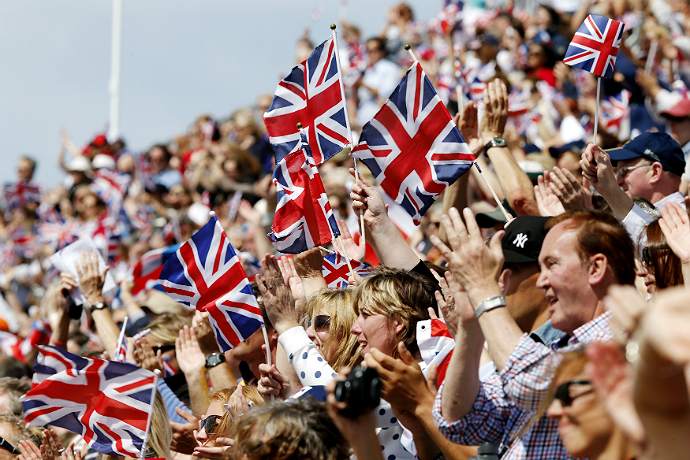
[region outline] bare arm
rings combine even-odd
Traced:
[[[388,267],[411,270],[419,263],[420,259],[409,246],[397,228],[389,218],[383,201],[379,193],[366,181],[360,176],[360,180],[353,184],[350,195],[353,201],[353,209],[358,215],[363,212],[365,225],[377,249],[377,255],[380,261]]]
[[[496,174],[507,199],[510,205],[517,215],[539,215],[539,212],[532,183],[526,174],[520,167],[508,147],[492,147],[486,152],[492,163]],[[499,80],[490,82],[484,94],[485,108],[482,115],[481,132],[482,141],[486,144],[497,136],[503,136],[508,115],[508,100],[507,89],[504,83]]]
[[[609,155],[595,144],[589,144],[586,149],[582,152],[582,157],[580,163],[584,176],[591,184],[603,197],[609,205],[616,218],[621,222],[633,208],[633,201],[619,186],[613,171],[613,167]]]

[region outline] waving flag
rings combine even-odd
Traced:
[[[348,285],[348,281],[350,274],[345,257],[336,252],[325,255],[322,265],[322,274],[327,283],[329,288],[334,289],[345,289]],[[365,263],[352,259],[350,261],[353,269],[358,275],[364,277],[370,275],[374,268]]]
[[[626,117],[630,117],[629,101],[631,93],[626,90],[622,90],[619,94],[606,97],[601,100],[600,105],[601,110],[599,116],[600,123],[602,123],[608,133],[615,134],[621,128],[621,124]]]
[[[15,209],[22,208],[29,203],[40,203],[40,189],[38,185],[26,182],[19,182],[15,183],[8,183],[4,185],[4,199],[6,216],[11,220],[11,212]]]
[[[133,281],[132,296],[136,296],[147,290],[159,287],[160,285],[158,281],[164,265],[170,257],[175,255],[180,246],[179,244],[150,251],[144,254],[136,263],[132,268],[128,278]]]
[[[299,149],[300,133],[296,123],[301,122],[305,130],[313,157],[317,165],[322,163],[341,151],[349,143],[346,117],[345,102],[342,96],[335,45],[332,36],[316,48],[309,58],[294,68],[290,74],[280,82],[269,110],[264,115],[264,120],[275,155],[276,165],[290,153]]]
[[[450,334],[443,320],[437,319],[432,319],[417,322],[417,340],[421,356],[427,366],[425,373],[428,372],[428,365],[437,364],[437,377],[439,386],[443,381],[456,343]]]
[[[589,15],[575,34],[566,52],[563,62],[568,65],[582,69],[601,77],[612,78],[619,49],[623,34],[624,26],[621,22],[598,15]]]
[[[246,339],[263,325],[263,318],[253,291],[234,249],[230,243],[217,218],[213,216],[195,235],[178,249],[175,255],[169,258],[163,267],[160,277],[160,283],[172,298],[185,306],[209,313],[209,318],[217,341],[222,351],[227,351]]]
[[[82,435],[85,441],[95,450],[103,454],[137,458],[142,450],[148,429],[155,395],[155,374],[130,364],[75,356],[57,347],[42,346],[35,365],[31,390],[21,398],[27,424],[34,426],[54,425]]]
[[[41,223],[38,228],[38,234],[40,242],[44,244],[48,244],[59,250],[65,247],[77,239],[78,223],[75,219],[69,219],[63,223],[59,222],[49,222]]]
[[[373,119],[364,126],[359,144],[352,151],[353,157],[364,162],[384,191],[403,207],[418,225],[427,210],[445,189],[469,169],[475,159],[419,64],[415,63],[409,70],[390,98]]]
[[[106,205],[111,215],[116,216],[120,213],[123,203],[130,181],[129,176],[105,168],[101,168],[95,172],[93,181],[89,187]]]
[[[278,201],[272,227],[272,232],[268,234],[275,248],[281,252],[294,254],[303,252],[311,248],[325,244],[331,241],[333,236],[340,234],[316,166],[309,152],[309,146],[304,144],[302,149],[290,154],[279,163],[274,172],[273,181],[276,187]]]

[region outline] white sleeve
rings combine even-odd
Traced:
[[[299,326],[290,329],[279,336],[279,342],[283,347],[288,357],[288,360],[295,370],[303,386],[315,386],[328,384],[337,374],[324,358],[320,354],[315,345],[308,337],[303,327]]]
[[[633,241],[637,245],[639,242],[639,248],[646,246],[646,235],[642,235],[646,226],[654,220],[651,216],[646,213],[636,204],[634,204],[632,209],[626,216],[621,223],[625,228]]]

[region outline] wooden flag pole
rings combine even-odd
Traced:
[[[339,234],[338,236],[334,236],[334,239],[338,241],[341,247],[349,270],[353,278],[354,279],[355,279],[355,275],[349,258],[345,247]]]
[[[491,193],[499,208],[503,214],[507,222],[511,222],[514,218],[510,215],[502,204],[501,200],[498,197],[495,191],[484,175],[480,167],[476,161],[473,163],[483,180],[489,189]]]
[[[597,143],[598,120],[599,116],[600,93],[601,77],[597,76],[597,88],[596,101],[595,116],[593,136],[593,143]]]
[[[341,96],[344,102],[345,118],[349,144],[351,154],[352,149],[354,149],[353,138],[350,122],[346,96],[343,82],[341,66],[339,56],[336,29],[336,24],[331,24],[332,35],[334,43],[334,48],[336,56],[337,69],[339,77],[339,81],[341,92]],[[365,245],[365,231],[363,214],[360,213],[360,219],[361,237]],[[352,156],[355,174],[355,182],[359,181],[359,175],[356,157]]]
[[[143,440],[142,446],[140,451],[139,460],[144,460],[146,455],[146,451],[148,447],[150,435],[151,425],[153,415],[155,399],[157,388],[158,374],[154,373],[153,387],[152,391],[152,395],[150,401],[150,411],[148,415],[146,426],[146,433]]]

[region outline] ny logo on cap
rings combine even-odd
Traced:
[[[513,243],[516,247],[523,248],[524,250],[524,245],[527,241],[528,240],[528,236],[527,235],[523,233],[519,233],[514,240]]]

